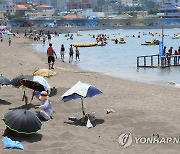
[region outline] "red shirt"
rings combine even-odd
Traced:
[[[47,52],[47,53],[49,56],[53,56],[54,52],[54,51],[52,47],[48,47]]]

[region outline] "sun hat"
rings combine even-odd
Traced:
[[[42,91],[39,98],[40,100],[44,100],[48,99],[48,93],[46,91]]]

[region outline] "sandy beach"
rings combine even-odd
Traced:
[[[15,153],[46,154],[104,154],[102,153],[113,154],[179,154],[180,144],[170,143],[162,143],[156,144],[144,143],[135,143],[134,137],[151,137],[155,134],[159,134],[160,138],[165,137],[180,137],[180,114],[179,105],[180,101],[179,89],[174,87],[136,82],[119,79],[92,72],[81,70],[68,63],[63,63],[58,58],[53,69],[59,74],[50,78],[46,78],[51,87],[57,88],[57,95],[50,97],[53,107],[53,119],[43,123],[42,128],[37,135],[33,135],[27,138],[11,138],[21,142],[25,149],[22,151],[14,149],[5,149],[2,140],[0,143],[0,153],[5,154]],[[11,46],[8,46],[8,37],[4,37],[4,41],[0,45],[0,58],[0,73],[7,78],[11,79],[22,74],[31,76],[32,72],[40,68],[48,68],[47,59],[47,55],[34,51],[32,46],[33,40],[25,39],[21,36],[20,38],[12,38],[12,42]],[[86,98],[84,102],[89,113],[94,112],[96,119],[94,122],[94,128],[89,129],[85,126],[76,125],[71,121],[67,120],[69,116],[76,116],[78,119],[82,117],[81,103],[78,99],[64,103],[61,99],[61,95],[79,81],[93,85],[102,91],[104,93],[91,98]],[[25,102],[22,101],[22,94],[20,90],[9,85],[10,86],[2,86],[0,90],[0,104],[1,108],[0,117],[2,118],[5,113],[17,108],[25,108],[34,112],[33,105],[41,103],[35,97],[32,103],[25,106]],[[127,132],[131,132],[133,137],[133,144],[126,148],[122,148],[118,141],[119,135]],[[33,91],[27,88],[27,95],[30,101],[32,92]],[[0,131],[2,136],[5,128],[2,122],[0,125]],[[107,114],[106,112],[107,109],[112,109],[116,112]]]

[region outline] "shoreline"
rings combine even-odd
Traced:
[[[109,74],[105,72],[92,71],[87,69],[84,69],[80,67],[75,65],[76,64],[68,63],[67,61],[63,62],[68,65],[70,65],[74,68],[76,68],[80,70],[81,70],[81,72],[95,73],[99,74],[103,76],[105,76],[116,79],[121,80],[123,80],[133,82],[147,84],[149,84],[163,86],[167,86],[175,88],[180,88],[180,86],[176,86],[177,83],[173,82],[165,82],[161,83],[163,82],[147,81],[143,80],[143,81],[141,80],[129,78],[122,77],[114,75]],[[32,43],[32,45],[31,43],[32,47],[38,54],[43,52],[37,51],[39,50],[36,50],[34,46],[35,44]],[[41,44],[37,42],[36,44]],[[47,54],[43,53],[44,55],[44,56]]]
[[[38,30],[50,31],[50,33],[54,33],[55,31],[61,34],[66,33],[72,33],[80,31],[97,30],[115,29],[162,29],[162,26],[101,26],[93,27],[87,26],[71,27],[57,26],[59,27],[12,27],[12,31],[15,32],[24,33],[25,30],[29,30],[30,29],[40,31]],[[180,28],[180,25],[173,25],[171,26],[164,26],[164,30],[165,29]]]

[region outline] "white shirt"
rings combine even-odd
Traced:
[[[52,106],[50,100],[46,99],[48,100],[42,101],[41,100],[41,105],[40,106],[41,110],[42,110],[48,114],[50,117],[52,114]]]

